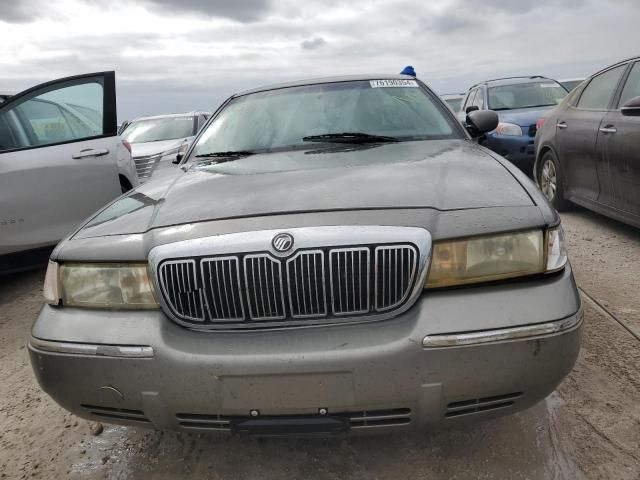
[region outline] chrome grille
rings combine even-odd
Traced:
[[[134,157],[134,161],[136,168],[137,174],[139,179],[144,179],[149,178],[157,166],[160,160],[161,156],[159,155],[154,155],[150,156]]]
[[[265,254],[245,255],[244,264],[247,299],[251,320],[276,320],[285,318],[285,314],[282,281],[282,267],[280,262],[273,258]]]
[[[199,328],[250,328],[338,323],[389,318],[407,309],[418,296],[426,272],[431,244],[430,235],[426,230],[410,227],[306,227],[288,230],[296,239],[296,248],[288,254],[275,251],[270,242],[281,232],[272,230],[229,234],[162,245],[152,249],[149,257],[151,269],[163,309],[178,323]]]
[[[201,264],[202,277],[205,294],[206,303],[210,320],[216,321],[225,320],[242,320],[244,317],[244,313],[241,295],[241,286],[239,270],[239,262],[237,257],[220,257],[216,258],[208,258],[202,259]]]
[[[334,249],[330,251],[332,304],[333,314],[337,316],[342,315],[362,314],[369,312],[370,304],[369,278],[370,274],[370,251],[368,247],[350,248]]]
[[[409,293],[408,287],[413,283],[416,271],[416,263],[417,253],[414,247],[407,245],[397,245],[393,246],[380,246],[375,249],[375,275],[376,303],[375,307],[377,311],[383,311],[395,308],[404,301]]]
[[[198,286],[196,271],[196,261],[191,260],[176,260],[165,262],[160,266],[159,275],[163,295],[168,305],[175,314],[182,320],[200,322],[204,321],[204,313],[202,291]]]
[[[327,315],[326,302],[325,275],[324,264],[324,252],[320,250],[312,250],[298,253],[286,262],[288,283],[289,303],[292,318],[322,317]]]

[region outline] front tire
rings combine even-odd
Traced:
[[[120,175],[119,178],[121,189],[122,195],[132,189],[132,186],[128,179],[122,175]]]
[[[537,178],[540,189],[549,202],[559,211],[570,209],[571,203],[564,198],[564,181],[559,163],[554,155],[551,151],[547,151],[543,156],[540,165]]]

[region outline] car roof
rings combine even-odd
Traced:
[[[490,87],[498,86],[519,84],[532,83],[538,82],[542,80],[556,82],[556,80],[544,76],[538,75],[533,75],[529,76],[521,76],[507,77],[488,80],[483,81],[476,84],[469,88],[470,90],[481,85],[492,86]]]
[[[331,83],[354,81],[381,80],[395,79],[400,80],[417,80],[413,76],[397,74],[363,74],[357,75],[336,76],[313,78],[281,83],[273,84],[259,87],[239,92],[232,96],[237,97],[259,92],[301,86]]]
[[[190,112],[173,114],[164,114],[160,115],[150,116],[137,117],[132,121],[147,120],[154,119],[171,118],[188,117],[192,117],[203,114],[206,115],[211,115],[211,112],[201,111],[194,111]]]
[[[591,78],[601,73],[610,69],[626,63],[638,61],[640,61],[640,56],[635,56],[637,57],[630,57],[612,64],[588,76],[587,78]]]

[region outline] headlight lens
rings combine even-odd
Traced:
[[[59,267],[60,293],[64,305],[95,308],[136,309],[157,308],[158,306],[154,296],[152,283],[150,281],[146,264],[64,264]]]
[[[491,281],[545,272],[545,261],[544,236],[542,230],[503,234],[446,242],[434,243],[430,268],[425,287],[433,288]]]
[[[510,123],[506,123],[500,122],[497,127],[495,131],[496,134],[508,136],[522,136],[523,134],[521,127],[517,125]]]

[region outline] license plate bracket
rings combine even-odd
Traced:
[[[336,436],[348,433],[350,428],[350,424],[347,418],[327,416],[267,416],[260,418],[237,418],[231,420],[231,429],[234,434],[245,436]]]

